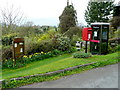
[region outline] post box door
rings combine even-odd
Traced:
[[[92,28],[83,28],[82,33],[82,39],[85,41],[90,41],[92,37]]]
[[[14,54],[14,58],[21,57],[24,55],[24,39],[22,38],[15,38],[13,44]]]

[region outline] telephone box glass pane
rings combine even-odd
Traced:
[[[102,28],[102,41],[105,42],[108,40],[108,32],[109,26],[103,25]]]
[[[94,31],[94,37],[97,37],[97,31]]]
[[[103,31],[105,32],[102,32],[103,39],[106,40],[107,40],[107,31]]]

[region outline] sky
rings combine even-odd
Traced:
[[[24,14],[25,17],[27,17],[27,21],[31,21],[35,24],[33,25],[38,25],[42,26],[43,25],[58,26],[59,24],[59,17],[62,13],[62,12],[67,4],[67,0],[0,0],[0,7],[1,9],[5,7],[7,6],[5,5],[12,5],[17,8],[21,8],[20,9]],[[87,24],[84,19],[84,14],[87,7],[88,3],[89,0],[69,0],[69,1],[71,5],[71,1],[73,3],[74,7],[77,12],[77,17],[78,23],[80,23],[84,25],[86,25]],[[119,0],[115,0],[115,3],[118,3]]]

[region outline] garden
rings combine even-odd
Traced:
[[[100,20],[102,21],[100,22],[110,22],[109,35],[108,46],[106,55],[99,55],[90,53],[90,43],[87,48],[84,43],[82,44],[84,45],[80,47],[80,51],[76,49],[76,41],[81,42],[84,42],[82,38],[82,30],[84,26],[81,26],[77,25],[77,16],[76,10],[75,10],[73,5],[67,5],[64,9],[62,13],[59,17],[59,22],[60,20],[59,26],[38,26],[32,24],[34,23],[30,22],[26,22],[26,23],[22,25],[12,24],[6,24],[5,22],[1,24],[0,25],[1,26],[3,31],[1,41],[2,41],[2,45],[0,45],[0,49],[2,58],[0,63],[2,67],[1,66],[2,69],[0,74],[2,75],[0,78],[2,80],[2,88],[14,88],[19,87],[23,85],[27,85],[32,83],[46,81],[50,80],[54,80],[64,76],[78,73],[95,68],[117,63],[120,62],[120,56],[118,56],[118,53],[120,53],[120,39],[118,38],[118,34],[120,31],[120,29],[115,27],[117,27],[120,25],[116,26],[112,25],[113,22],[104,18]],[[13,56],[14,51],[13,50],[13,41],[15,37],[19,37],[24,38],[25,42],[25,51],[23,56],[16,59]],[[60,70],[62,70],[80,65],[86,65],[84,64],[89,64],[88,66],[80,67],[73,70],[64,71],[64,72],[46,76],[47,75],[40,76],[36,76],[39,74],[43,74]],[[89,24],[93,22],[95,18],[92,18],[93,21],[88,20],[87,15],[89,11],[86,11],[85,15],[86,19],[86,22]],[[87,49],[88,53],[85,53],[85,52],[86,47]],[[103,11],[107,6],[107,5],[102,9]],[[19,78],[23,78],[19,80],[16,79]],[[30,77],[33,75],[35,77]],[[107,3],[110,4],[112,5],[112,3]],[[28,77],[29,78],[24,78],[24,77]],[[88,6],[90,5],[89,3]],[[99,23],[99,18],[98,21]]]
[[[37,82],[52,80],[58,79],[59,78],[63,76],[65,76],[71,74],[79,73],[83,71],[89,70],[93,68],[100,67],[107,65],[118,63],[120,61],[120,57],[118,55],[118,49],[117,52],[111,53],[112,54],[102,55],[93,55],[89,54],[89,55],[82,52],[83,53],[82,56],[80,52],[68,53],[53,57],[46,59],[39,60],[39,59],[31,63],[29,63],[23,67],[19,68],[11,68],[1,70],[3,71],[2,75],[2,79],[5,79],[5,82],[6,84],[3,83],[3,87],[6,88],[13,88]],[[46,73],[60,70],[72,67],[79,65],[89,64],[90,63],[96,63],[88,66],[77,68],[74,70],[70,71],[66,71],[63,73],[59,73],[51,76],[37,76],[37,74],[42,74]],[[28,78],[24,78],[19,80],[14,79],[15,78],[30,76],[32,75],[36,75],[36,76]],[[40,52],[44,55],[46,53]],[[30,58],[26,56],[25,56],[24,58]],[[10,79],[12,79],[13,77],[13,80]],[[83,57],[80,57],[81,56]]]

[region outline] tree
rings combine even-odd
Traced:
[[[81,38],[82,30],[80,27],[70,27],[69,30],[64,33],[64,34],[70,38],[71,39],[72,39],[74,34],[75,35],[79,36],[79,38]]]
[[[110,20],[110,15],[112,15],[112,13],[114,5],[114,3],[113,5],[114,1],[108,2],[105,1],[101,2],[95,2],[89,1],[87,8],[87,10],[85,10],[85,19],[88,24],[95,22],[108,22],[109,18]]]
[[[117,30],[118,27],[120,27],[120,16],[117,16],[113,17],[110,21],[112,26]]]
[[[22,37],[26,36],[29,37],[27,36],[31,37],[33,35],[34,37],[35,33],[35,30],[33,25],[35,24],[31,21],[26,21],[28,22],[24,23],[24,25],[19,26],[17,31],[19,31],[19,36]]]
[[[77,18],[76,14],[77,14],[75,9],[74,11],[74,6],[72,5],[67,5],[64,9],[60,17],[59,16],[60,23],[59,25],[60,29],[61,34],[62,33],[66,33],[64,32],[69,31],[67,30],[71,28],[69,27],[75,27],[77,22]]]
[[[0,19],[1,19],[3,30],[2,28],[3,34],[7,34],[6,33],[14,30],[17,26],[21,25],[23,21],[25,18],[23,16],[22,10],[21,12],[19,8],[15,8],[12,4],[11,6],[6,6],[6,7],[1,9],[0,11],[2,12],[0,12],[1,14],[0,13],[1,17]]]

